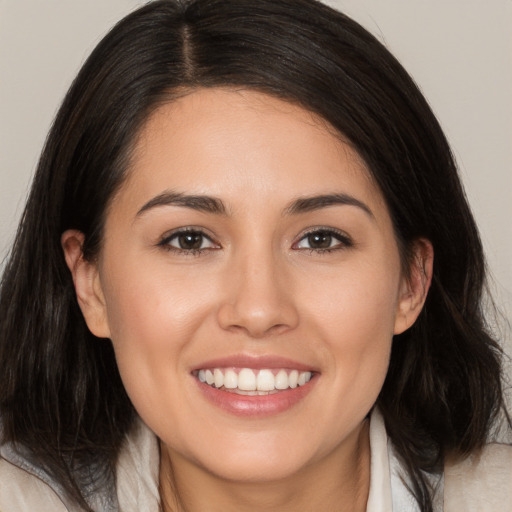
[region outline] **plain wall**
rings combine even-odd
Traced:
[[[494,293],[506,316],[512,318],[512,0],[332,0],[325,2],[343,10],[379,37],[399,59],[419,84],[445,129],[459,164],[469,200],[480,228],[494,282]],[[0,260],[4,258],[12,242],[38,156],[53,117],[64,94],[80,65],[101,37],[115,21],[143,2],[134,0],[0,0]]]

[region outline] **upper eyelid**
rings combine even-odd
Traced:
[[[314,226],[316,227],[309,228],[302,232],[296,239],[298,241],[302,240],[305,237],[318,232],[323,232],[337,236],[347,239],[352,240],[352,238],[349,234],[342,230],[335,228],[324,226]]]

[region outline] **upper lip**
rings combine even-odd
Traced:
[[[295,369],[301,371],[306,371],[317,372],[318,370],[310,364],[302,363],[293,359],[274,355],[260,355],[238,354],[222,357],[205,361],[194,367],[192,371],[203,369],[236,367],[234,368],[249,368],[257,370],[262,369],[273,369],[280,368]]]

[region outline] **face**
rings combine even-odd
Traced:
[[[98,260],[74,271],[78,297],[88,325],[96,335],[111,338],[124,385],[138,413],[162,441],[172,459],[186,461],[194,467],[228,479],[254,481],[283,478],[342,454],[378,396],[386,374],[393,334],[402,331],[415,319],[413,290],[403,275],[391,220],[382,196],[360,158],[327,124],[305,110],[257,92],[213,89],[196,91],[156,110],[139,135],[127,179],[113,200],[106,218],[104,243]],[[64,241],[69,263],[73,244]]]

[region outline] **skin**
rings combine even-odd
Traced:
[[[97,260],[89,263],[81,256],[82,233],[68,230],[61,238],[67,262],[73,274],[77,296],[88,326],[95,335],[112,339],[123,382],[138,413],[162,441],[161,492],[168,509],[193,511],[306,510],[337,510],[341,502],[350,510],[365,510],[369,484],[369,444],[367,415],[375,402],[386,376],[393,334],[403,332],[415,321],[425,300],[432,269],[432,246],[425,240],[416,241],[414,261],[407,278],[404,274],[389,212],[381,194],[358,155],[324,121],[301,108],[253,91],[210,89],[196,91],[156,110],[139,134],[127,180],[113,199],[107,214],[103,247]],[[265,417],[241,417],[228,413],[204,398],[191,371],[205,361],[234,354],[282,356],[314,368],[314,385],[305,398],[288,410]],[[174,204],[151,204],[152,199],[168,191],[219,198],[226,209],[221,214]],[[326,194],[344,194],[360,203],[334,204],[300,212],[291,212],[289,207],[296,199]],[[204,233],[201,251],[179,250],[178,238],[168,239],[178,228],[191,227]],[[319,228],[334,230],[328,252],[312,245],[307,233]]]

